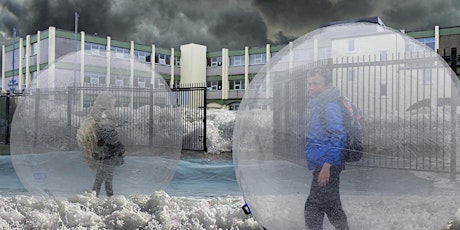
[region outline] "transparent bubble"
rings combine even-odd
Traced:
[[[306,229],[304,206],[310,193],[313,176],[307,165],[318,169],[324,164],[341,165],[340,154],[346,147],[346,131],[342,128],[346,118],[343,111],[336,100],[339,94],[349,99],[363,113],[363,156],[359,161],[345,163],[345,169],[340,174],[340,190],[341,204],[346,214],[350,229],[437,229],[446,224],[460,206],[459,199],[457,152],[458,114],[458,79],[446,62],[431,49],[402,33],[372,23],[350,23],[321,28],[299,38],[274,55],[252,80],[239,107],[233,137],[233,154],[237,179],[245,199],[258,222],[268,229]],[[322,91],[312,83],[317,71],[331,74],[333,88]],[[320,191],[316,205],[306,205],[310,208],[323,204],[338,208],[337,197]],[[335,229],[325,215],[324,222],[325,229]],[[337,111],[342,111],[337,121]]]
[[[12,124],[11,137],[11,151],[12,161],[17,174],[24,186],[34,195],[43,196],[66,197],[92,190],[96,177],[96,172],[105,172],[108,177],[113,174],[113,195],[151,194],[155,191],[165,189],[174,174],[180,156],[182,144],[182,120],[174,96],[161,76],[152,67],[151,63],[143,63],[127,59],[94,55],[83,52],[75,52],[62,57],[40,73],[23,95],[15,97],[17,104]],[[109,146],[103,143],[112,143],[105,152],[120,155],[122,147],[114,141],[118,139],[125,148],[124,156],[108,163],[106,155],[96,157],[85,157],[82,153],[82,149],[77,142],[77,131],[84,120],[90,113],[94,113],[102,133],[108,137],[96,146]],[[102,196],[108,195],[103,183],[100,192]]]

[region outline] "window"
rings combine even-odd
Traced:
[[[99,78],[97,77],[91,77],[90,79],[90,83],[93,84],[99,84]]]
[[[222,88],[222,81],[209,81],[208,80],[207,85],[208,90],[221,90]]]
[[[138,87],[141,88],[145,88],[145,82],[143,81],[138,81]]]
[[[118,75],[112,74],[111,79],[111,85],[114,85],[118,87],[121,87],[129,85],[129,76],[122,75]]]
[[[244,80],[230,80],[229,82],[230,90],[239,90],[244,89]]]
[[[262,54],[251,54],[250,56],[250,60],[249,64],[251,65],[264,64],[266,63],[266,57],[265,53],[260,53]]]
[[[38,53],[38,43],[36,42],[34,43],[32,43],[31,46],[31,56],[39,54]]]
[[[348,51],[350,52],[354,52],[355,50],[355,40],[353,39],[349,39],[348,42]]]
[[[147,57],[151,55],[150,54],[149,52],[141,51],[134,51],[134,55],[135,59],[141,62],[148,62],[148,61]]]
[[[416,40],[433,50],[435,49],[435,38],[433,37],[429,37],[425,38],[420,38],[416,39]]]
[[[245,60],[244,56],[231,56],[230,59],[230,66],[240,66],[244,65],[245,61]]]
[[[155,63],[158,63],[164,65],[169,65],[170,63],[170,56],[165,54],[155,54]]]
[[[130,53],[129,49],[125,48],[115,47],[111,47],[111,56],[116,58],[125,59],[129,59],[130,57]]]
[[[91,55],[105,56],[106,48],[106,46],[104,45],[92,43],[85,43],[85,53]]]
[[[157,89],[165,89],[165,82],[164,80],[159,78],[155,78],[154,88]]]
[[[424,51],[424,48],[426,48],[434,50],[435,46],[435,41],[434,37],[429,37],[427,38],[420,38],[417,39],[416,38],[417,42],[411,42],[413,41],[407,42],[406,43],[406,50],[409,52],[413,52]],[[422,45],[419,44],[421,43]]]
[[[214,67],[215,66],[222,66],[222,57],[211,57],[213,58],[208,58],[208,66]]]
[[[233,103],[229,105],[229,110],[235,111],[238,110],[238,109],[240,105],[240,103]]]
[[[105,82],[105,73],[89,72],[85,72],[84,83],[95,84],[97,85],[102,84]]]
[[[146,83],[151,81],[150,80],[151,78],[139,76],[134,76],[134,82],[133,82],[135,87],[144,88],[146,87]]]
[[[117,79],[115,81],[115,85],[119,87],[123,86],[123,80]]]
[[[180,66],[180,57],[174,57],[175,63],[176,66]]]

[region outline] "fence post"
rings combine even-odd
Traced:
[[[453,182],[456,180],[456,162],[457,158],[456,155],[457,133],[456,129],[457,129],[456,115],[457,107],[456,100],[454,100],[454,96],[458,93],[454,83],[457,81],[457,52],[456,48],[452,48],[451,51],[451,68],[455,74],[455,76],[452,76],[451,91],[451,123],[452,121],[451,130],[451,158],[450,177],[450,181]],[[457,92],[457,93],[454,94],[454,92]]]
[[[10,116],[10,93],[7,93],[6,98],[6,128],[5,126],[6,131],[5,142],[6,144],[10,144],[10,121],[11,123]]]
[[[34,137],[33,146],[37,146],[38,140],[39,121],[39,114],[40,96],[40,89],[38,88],[36,89],[35,102],[35,106],[34,110],[35,114],[34,119]]]
[[[206,114],[207,108],[207,96],[206,92],[207,92],[206,84],[203,88],[203,111],[204,109],[203,116],[203,148],[204,152],[207,152],[207,128],[206,130],[207,122],[207,112]]]

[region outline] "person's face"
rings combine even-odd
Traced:
[[[307,88],[308,96],[312,98],[316,97],[320,94],[325,90],[330,87],[330,84],[325,82],[324,78],[322,76],[316,75],[315,76],[309,77],[307,80]]]

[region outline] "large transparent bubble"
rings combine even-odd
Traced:
[[[13,118],[11,134],[11,151],[12,161],[17,174],[26,189],[34,195],[63,198],[93,190],[97,172],[105,172],[110,176],[110,169],[97,170],[112,164],[113,176],[113,195],[150,194],[166,187],[174,174],[180,156],[182,144],[182,120],[174,96],[160,75],[153,69],[151,64],[118,57],[113,53],[109,59],[104,55],[93,55],[87,52],[77,52],[66,55],[50,65],[34,79],[30,88],[26,90],[23,96],[17,97],[19,101]],[[104,130],[114,130],[125,149],[123,160],[104,164],[108,158],[103,154],[103,160],[86,157],[82,154],[82,149],[77,142],[77,131],[89,113],[97,113],[100,109],[99,117],[107,117],[112,114],[110,126],[99,126]],[[101,185],[100,195],[105,196],[105,184]],[[101,145],[108,142],[114,138],[106,138]],[[108,152],[116,152],[115,147],[110,147]]]
[[[460,196],[457,141],[458,125],[458,79],[446,62],[431,49],[400,32],[371,23],[350,23],[321,28],[299,38],[274,55],[252,80],[238,111],[233,139],[233,153],[237,178],[245,199],[256,219],[267,229],[306,229],[304,211],[306,200],[310,193],[313,176],[307,165],[306,154],[307,134],[318,133],[309,144],[320,146],[321,150],[310,150],[320,158],[307,163],[326,162],[337,164],[336,155],[344,150],[343,139],[326,139],[338,134],[333,129],[320,124],[341,124],[333,121],[330,114],[336,110],[312,106],[316,103],[339,105],[332,101],[334,93],[315,94],[315,90],[306,77],[318,70],[331,73],[333,87],[359,107],[364,114],[363,156],[359,161],[348,163],[340,175],[340,188],[341,204],[346,214],[350,229],[439,229],[446,224],[460,206]],[[316,205],[307,205],[308,208],[329,204],[336,198],[320,193]],[[324,229],[335,229],[325,215]],[[323,108],[316,111],[312,108]]]

